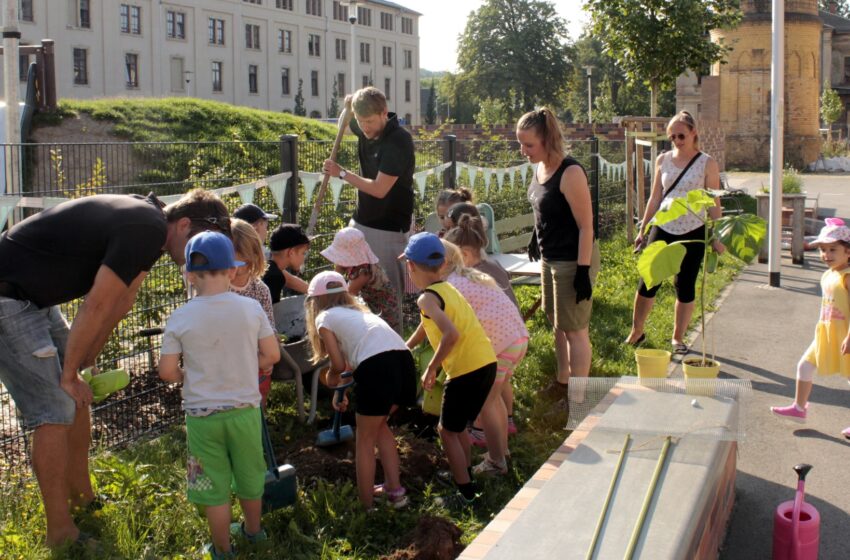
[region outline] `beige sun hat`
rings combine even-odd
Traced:
[[[370,247],[363,234],[360,230],[350,227],[345,227],[335,234],[332,244],[327,248],[320,252],[323,256],[336,265],[344,267],[351,267],[366,264],[377,264],[379,260]]]

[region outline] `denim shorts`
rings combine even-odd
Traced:
[[[75,402],[60,386],[63,360],[69,332],[68,324],[57,306],[40,309],[32,302],[0,297],[0,381],[10,393],[23,420],[24,427],[30,429],[46,424],[71,425],[75,417]]]

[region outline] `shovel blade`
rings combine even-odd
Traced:
[[[265,485],[262,499],[263,511],[266,513],[291,505],[295,502],[297,485],[296,484],[295,470],[292,465],[286,464],[278,467],[276,471],[266,470]]]

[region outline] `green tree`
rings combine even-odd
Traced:
[[[440,81],[437,87],[438,95],[438,113],[444,121],[450,121],[458,123],[473,123],[475,114],[478,109],[478,102],[471,83],[465,74],[455,74],[447,73]]]
[[[836,90],[832,89],[828,80],[824,85],[824,89],[821,98],[821,107],[820,111],[822,120],[826,126],[827,130],[827,141],[831,142],[831,125],[839,119],[843,111],[842,102]]]
[[[512,105],[511,90],[517,97],[521,111],[529,110],[538,104],[556,105],[570,70],[570,53],[567,45],[566,22],[558,16],[551,2],[540,0],[485,0],[480,8],[469,15],[464,32],[460,35],[458,47],[458,65],[470,83],[477,99],[497,99]]]
[[[334,80],[332,94],[331,99],[328,111],[328,118],[335,118],[339,116],[340,110],[338,101],[339,93],[338,81],[335,77]]]
[[[436,94],[435,80],[432,78],[430,87],[429,92],[429,96],[426,109],[426,123],[430,125],[435,124],[436,120]]]
[[[830,12],[830,5],[835,4],[836,9],[835,14],[844,17],[850,16],[850,6],[848,6],[848,0],[818,0],[818,9],[825,11]]]
[[[689,69],[700,69],[723,59],[729,48],[725,45],[711,42],[709,35],[710,29],[734,27],[740,20],[739,0],[587,0],[585,8],[591,12],[592,29],[603,41],[606,53],[614,59],[632,82],[644,82],[650,89],[650,116],[656,116],[658,92],[663,88],[673,88],[677,77]]]
[[[303,79],[299,78],[298,89],[294,100],[295,102],[295,106],[293,111],[296,116],[307,116],[306,108],[304,104],[303,87]]]
[[[475,116],[475,121],[477,125],[491,127],[495,125],[506,124],[510,122],[510,117],[508,113],[508,109],[503,101],[488,98],[481,101],[479,105],[479,109]]]

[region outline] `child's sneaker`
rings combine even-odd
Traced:
[[[244,522],[233,522],[230,527],[230,533],[232,537],[237,538],[241,536],[246,541],[251,544],[258,544],[268,540],[268,536],[265,530],[261,528],[259,532],[251,535],[246,532]]]
[[[771,407],[770,409],[773,414],[786,418],[795,422],[802,423],[806,422],[808,404],[804,409],[799,408],[795,402],[790,405],[782,407]]]
[[[486,437],[483,430],[472,426],[468,428],[467,432],[471,444],[478,447],[485,448],[487,447]]]
[[[388,504],[397,509],[404,508],[408,503],[408,498],[406,495],[406,488],[402,486],[394,490],[387,490],[383,484],[373,486],[373,495],[377,498],[386,498]]]
[[[849,427],[847,428],[846,428],[841,432],[844,437],[848,439],[850,439],[850,427]]]
[[[439,496],[434,498],[434,503],[441,507],[452,510],[457,510],[471,508],[479,496],[477,493],[472,499],[467,499],[461,492],[457,491],[447,496]]]
[[[478,475],[505,475],[508,471],[506,462],[503,458],[501,464],[493,461],[487,455],[480,464],[473,466],[473,474]]]
[[[204,554],[204,559],[208,557],[212,560],[217,560],[230,559],[235,558],[235,548],[231,547],[231,552],[217,552],[215,547],[213,543],[209,543],[205,545],[203,550]]]
[[[517,432],[518,431],[513,419],[513,416],[508,416],[507,429],[507,433],[510,435],[516,434]]]

